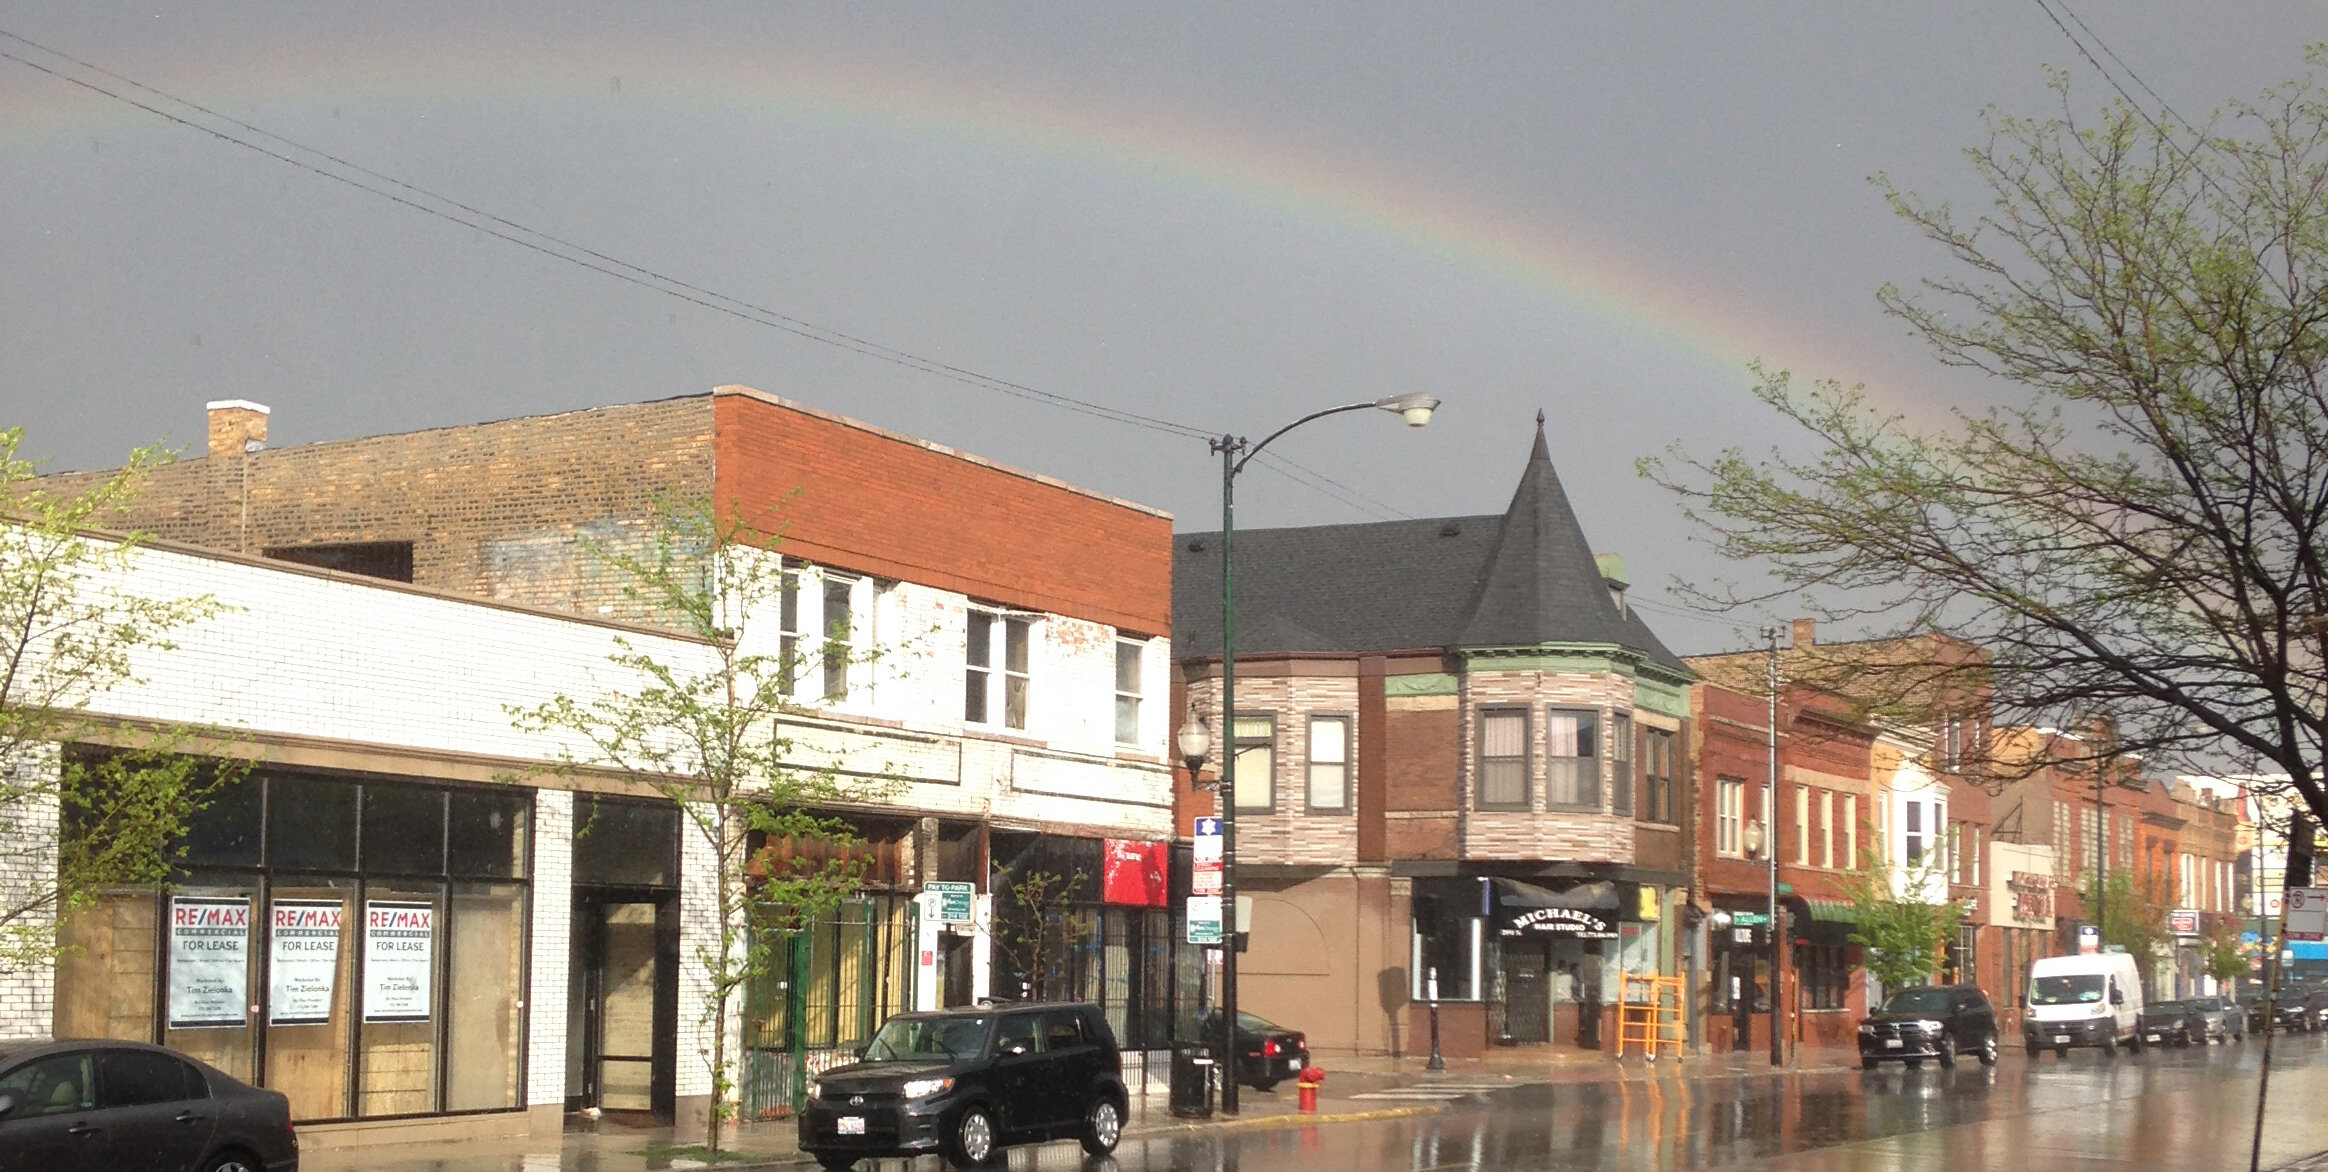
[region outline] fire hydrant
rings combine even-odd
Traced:
[[[1305,1069],[1297,1076],[1298,1092],[1298,1112],[1303,1113],[1315,1113],[1317,1109],[1319,1087],[1326,1078],[1326,1072],[1314,1065]]]

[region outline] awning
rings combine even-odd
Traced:
[[[1497,927],[1502,935],[1555,935],[1583,939],[1615,939],[1619,896],[1615,883],[1608,881],[1587,882],[1556,891],[1512,879],[1496,877],[1491,882],[1496,902]]]
[[[1856,905],[1845,901],[1814,899],[1804,899],[1813,922],[1844,924],[1857,924],[1859,917]]]
[[[1606,880],[1582,883],[1557,891],[1514,879],[1496,877],[1491,880],[1499,906],[1509,908],[1571,908],[1615,912],[1620,908],[1618,891],[1614,883]]]

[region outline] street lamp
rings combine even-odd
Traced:
[[[1329,408],[1303,416],[1254,443],[1230,433],[1209,441],[1210,450],[1222,457],[1221,616],[1221,710],[1225,728],[1218,788],[1222,839],[1223,958],[1220,997],[1221,1019],[1220,1055],[1226,1064],[1221,1077],[1221,1111],[1229,1116],[1239,1113],[1236,1061],[1237,981],[1235,847],[1236,772],[1233,589],[1234,485],[1236,477],[1252,459],[1276,439],[1297,427],[1326,416],[1375,408],[1398,414],[1411,429],[1427,426],[1441,400],[1425,394],[1408,394]],[[1185,755],[1195,740],[1184,724],[1180,746]]]

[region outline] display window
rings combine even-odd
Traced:
[[[160,1042],[290,1098],[293,1118],[303,1122],[517,1108],[522,1077],[531,789],[459,788],[389,779],[258,771],[221,792],[192,818],[181,843],[182,869],[167,890],[112,890],[71,914],[61,926],[54,1028],[59,1037],[109,1037]]]

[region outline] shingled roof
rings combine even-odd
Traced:
[[[1240,656],[1273,653],[1361,653],[1443,648],[1582,644],[1619,646],[1684,675],[1690,673],[1630,608],[1618,608],[1553,467],[1539,417],[1534,445],[1517,489],[1505,514],[1296,528],[1241,530],[1236,535],[1237,644]],[[1183,533],[1175,537],[1173,638],[1176,654],[1192,657],[1220,654],[1220,534]]]

